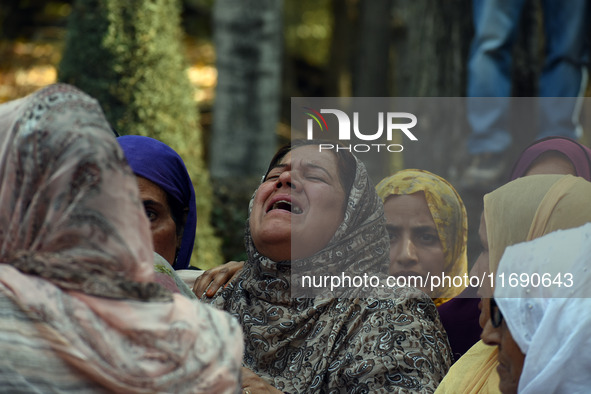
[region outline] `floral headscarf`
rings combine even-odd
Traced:
[[[14,313],[4,312],[2,320],[17,326],[20,330],[0,329],[0,371],[13,371],[14,380],[34,382],[53,391],[81,383],[112,392],[138,393],[153,392],[236,392],[239,388],[239,362],[242,352],[240,329],[229,316],[177,294],[172,294],[154,282],[153,257],[149,225],[140,201],[136,181],[97,102],[71,86],[60,84],[50,86],[22,99],[0,106],[0,301],[13,307]],[[70,366],[59,376],[46,375],[23,365],[24,356],[32,353],[53,367],[61,363]]]
[[[428,207],[437,229],[438,235],[442,244],[445,258],[444,273],[450,277],[467,275],[467,215],[462,199],[452,185],[444,179],[428,171],[417,169],[404,169],[384,179],[377,185],[376,189],[379,197],[385,202],[388,197],[395,195],[407,195],[419,192],[424,192]],[[434,301],[436,305],[440,305],[449,299],[454,297],[463,291],[465,287],[452,287],[444,289]]]
[[[329,272],[349,266],[352,271],[372,273],[374,269],[388,269],[388,236],[384,226],[383,208],[363,164],[356,159],[355,179],[349,192],[343,221],[328,244],[313,256],[301,260],[276,262],[258,252],[247,225],[245,240],[249,259],[237,280],[214,297],[214,304],[230,312],[240,320],[245,334],[245,353],[244,364],[279,390],[295,393],[330,392],[432,392],[451,364],[451,354],[448,342],[433,303],[424,293],[412,288],[391,288],[386,291],[379,291],[363,299],[354,288],[340,298],[292,298],[293,276],[293,264],[307,268],[320,267]]]

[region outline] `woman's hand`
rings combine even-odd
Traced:
[[[249,369],[242,366],[242,393],[257,394],[283,394],[283,393],[270,385],[265,381]]]
[[[237,262],[235,261],[231,261],[218,267],[215,267],[204,272],[201,276],[197,278],[193,286],[193,293],[199,298],[203,298],[204,295],[209,298],[213,297],[220,288],[224,287],[228,284],[237,276],[244,266],[244,261]]]

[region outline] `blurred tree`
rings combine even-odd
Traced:
[[[352,63],[351,59],[356,35],[355,15],[356,5],[349,0],[332,0],[330,5],[333,17],[333,22],[331,39],[330,44],[330,54],[326,70],[326,95],[337,97],[341,96],[348,97],[352,96],[351,67]]]
[[[276,132],[279,118],[281,75],[282,21],[282,0],[217,0],[214,4],[214,42],[217,57],[218,81],[214,106],[210,168],[213,178],[231,179],[261,175],[276,149]]]
[[[203,162],[203,150],[198,122],[198,113],[193,97],[194,93],[185,70],[179,15],[180,9],[178,0],[127,0],[75,0],[70,16],[66,45],[58,75],[59,80],[75,85],[99,100],[109,120],[121,134],[141,134],[161,140],[177,151],[183,158],[195,185],[198,216],[197,233],[192,265],[206,269],[221,263],[220,242],[215,236],[210,224],[211,202],[211,189],[208,173]]]
[[[392,42],[392,30],[391,26],[392,16],[392,0],[360,0],[359,5],[359,30],[356,54],[353,69],[353,97],[390,97],[391,75],[390,53]]]

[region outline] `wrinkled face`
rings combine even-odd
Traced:
[[[444,268],[445,258],[442,244],[439,237],[435,223],[429,209],[423,192],[419,192],[408,195],[394,195],[387,198],[384,205],[386,224],[390,239],[390,263],[389,274],[395,276],[421,276],[426,277],[428,272],[432,274],[440,275]]]
[[[482,213],[479,230],[479,235],[481,247],[481,251],[473,267],[470,272],[470,276],[477,276],[482,279],[484,272],[485,274],[485,279],[488,279],[489,265],[489,251],[486,225],[484,217]],[[480,310],[479,323],[482,329],[490,318],[489,310],[487,306],[489,302],[490,297],[492,297],[492,289],[490,283],[486,281],[478,290],[478,294],[481,298],[479,305]]]
[[[177,239],[176,226],[171,214],[171,210],[167,198],[166,192],[154,183],[145,178],[137,176],[140,197],[143,202],[146,214],[150,222],[153,241],[154,251],[161,256],[173,266],[175,260],[177,247],[179,246],[179,240]]]
[[[331,239],[344,218],[345,193],[340,182],[336,156],[330,152],[318,152],[317,146],[303,146],[288,152],[270,172],[255,194],[249,223],[254,244],[259,252],[275,261],[298,259],[310,256],[324,248]]]
[[[517,344],[514,340],[508,328],[505,320],[503,319],[500,326],[495,328],[490,320],[486,324],[481,335],[482,341],[488,345],[498,347],[498,354],[497,358],[499,363],[497,369],[500,379],[499,388],[501,392],[505,394],[512,393],[517,393],[518,384],[523,368],[525,357]],[[490,311],[490,302],[488,301],[482,306],[488,310],[489,315],[498,311]],[[499,306],[492,306],[496,309]]]

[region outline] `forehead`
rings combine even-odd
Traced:
[[[412,193],[414,194],[402,195],[392,195],[387,198],[384,204],[385,215],[388,223],[403,221],[409,219],[421,224],[427,224],[435,226],[435,224],[427,203],[425,196],[423,192]]]
[[[158,202],[166,202],[167,198],[166,192],[160,187],[153,182],[141,176],[137,176],[138,187],[140,194],[140,198],[143,200],[152,200]]]
[[[550,174],[569,175],[577,175],[574,166],[569,158],[560,152],[554,151],[547,151],[542,154],[532,162],[525,175]]]
[[[333,153],[325,151],[319,152],[318,150],[318,146],[314,145],[298,147],[289,152],[280,160],[279,164],[290,164],[292,167],[304,165],[313,165],[322,167],[328,170],[336,171],[337,167],[337,158]]]

